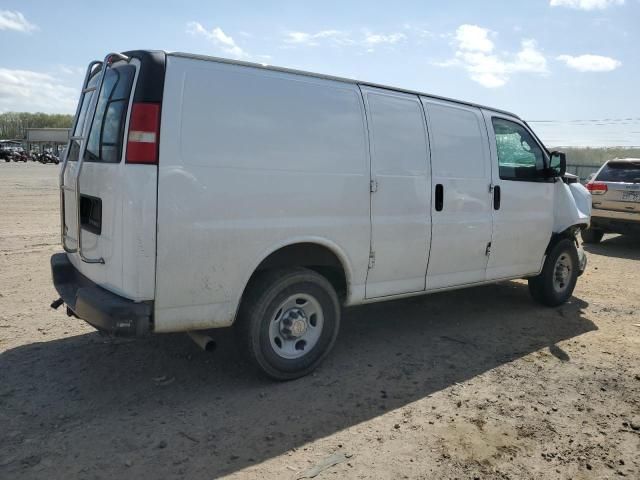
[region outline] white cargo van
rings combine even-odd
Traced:
[[[577,231],[588,226],[591,207],[590,195],[581,185],[564,183],[565,159],[563,153],[549,153],[526,124],[514,114],[473,104],[364,82],[204,56],[154,51],[132,51],[108,55],[103,62],[92,62],[88,68],[69,146],[60,174],[62,244],[66,252],[52,256],[53,280],[67,311],[110,334],[125,335],[186,331],[198,339],[198,331],[234,325],[241,347],[259,368],[276,379],[292,379],[312,371],[328,353],[337,337],[342,307],[489,283],[507,279],[528,278],[532,298],[552,307],[568,300],[587,261],[575,239]]]

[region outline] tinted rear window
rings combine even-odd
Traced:
[[[610,162],[606,164],[597,176],[595,180],[606,182],[640,183],[640,160],[637,162]]]
[[[135,71],[135,67],[130,65],[124,65],[107,69],[103,86],[98,99],[94,122],[89,135],[85,157],[85,161],[112,163],[120,162],[124,132],[124,124]],[[88,92],[82,99],[78,125],[74,135],[81,135],[80,131],[85,121],[89,120],[86,116],[91,97],[96,92]],[[77,160],[79,151],[79,142],[73,141],[69,153],[69,161]],[[95,85],[100,74],[96,74],[89,82],[90,86]]]

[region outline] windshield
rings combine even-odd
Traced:
[[[125,119],[135,71],[135,67],[130,65],[120,65],[107,70],[97,105],[93,124],[88,138],[85,156],[85,161],[92,162],[118,163],[121,158]],[[74,135],[81,135],[85,123],[88,119],[87,114],[92,97],[96,92],[87,92],[81,99],[81,105],[78,122]],[[77,161],[79,152],[79,141],[72,142],[69,154],[69,161]],[[88,86],[95,86],[100,75],[98,70],[91,79]]]

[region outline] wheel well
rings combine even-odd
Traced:
[[[347,293],[347,279],[345,269],[342,263],[335,253],[328,248],[324,246],[312,243],[301,243],[284,247],[272,253],[260,263],[254,272],[249,282],[260,272],[277,268],[294,267],[304,267],[315,271],[325,277],[332,285],[341,300],[345,300]]]
[[[545,254],[548,254],[555,245],[557,243],[561,240],[565,239],[569,239],[577,242],[576,236],[580,229],[580,226],[575,225],[568,228],[562,232],[556,233],[553,234],[545,251]]]

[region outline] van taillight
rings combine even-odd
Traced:
[[[159,129],[160,125],[160,104],[156,103],[147,103],[137,102],[132,105],[129,127],[126,158],[126,163],[149,164],[158,164]]]
[[[605,194],[608,190],[607,184],[606,183],[598,182],[590,182],[586,184],[586,187],[593,196],[593,194],[598,195]]]

